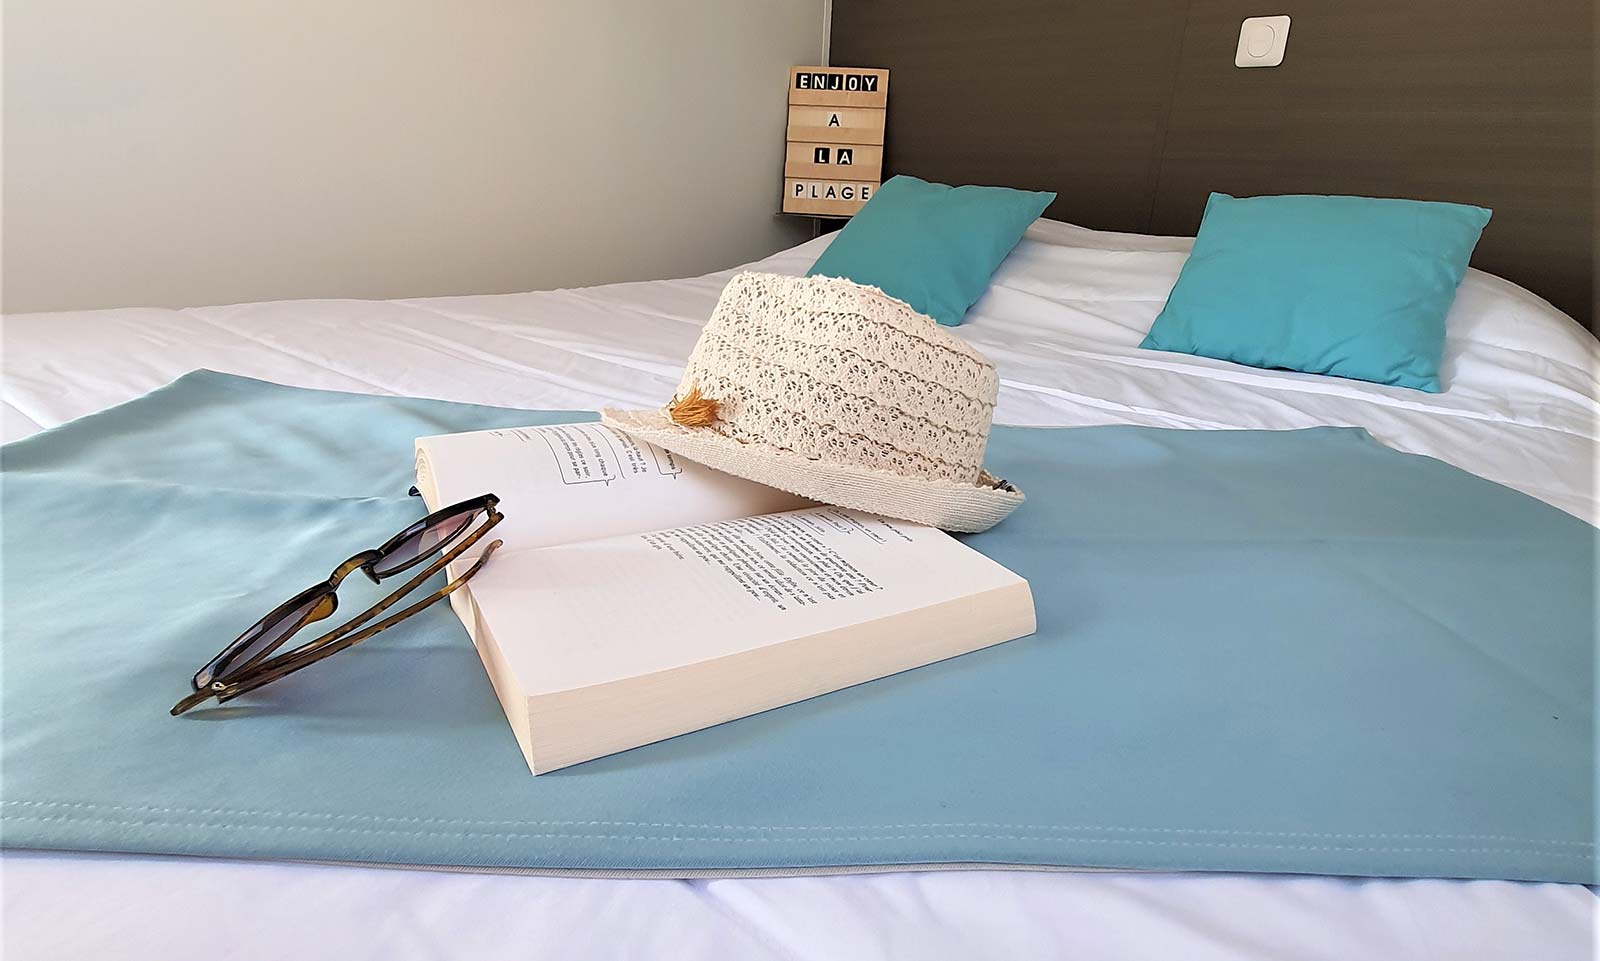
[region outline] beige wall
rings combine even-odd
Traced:
[[[754,258],[809,236],[810,221],[779,216],[787,67],[821,57],[823,0],[4,0],[3,302],[7,311],[134,305],[189,305],[300,297],[393,297],[532,289],[699,273]]]

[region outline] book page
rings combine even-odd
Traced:
[[[501,554],[622,534],[788,510],[810,503],[802,498],[721,473],[595,422],[482,431],[420,438],[416,441],[418,487],[431,511],[485,493],[498,494],[504,519],[493,534],[505,542]]]
[[[929,527],[828,506],[588,541],[493,558],[470,585],[474,599],[526,694],[567,690],[670,669],[1022,583],[1016,575],[944,533]]]

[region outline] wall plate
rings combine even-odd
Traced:
[[[1275,67],[1283,62],[1291,18],[1286,16],[1253,17],[1245,19],[1241,26],[1235,61],[1236,67]]]

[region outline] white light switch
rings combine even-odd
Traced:
[[[1236,54],[1235,63],[1237,67],[1272,67],[1282,64],[1291,22],[1290,16],[1249,17],[1242,22]]]

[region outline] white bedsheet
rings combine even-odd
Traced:
[[[1451,313],[1441,395],[1299,373],[1257,370],[1210,359],[1136,349],[1181,268],[1190,240],[1104,233],[1041,220],[1001,268],[959,332],[995,360],[1003,379],[996,420],[1013,424],[1062,426],[1117,423],[1193,428],[1287,429],[1326,424],[1362,426],[1394,448],[1437,457],[1594,521],[1599,520],[1594,479],[1600,424],[1600,342],[1539,298],[1491,275],[1469,270]],[[518,294],[395,301],[289,301],[180,310],[140,309],[9,315],[1,329],[5,441],[134,398],[199,366],[293,385],[526,407],[589,408],[605,404],[655,406],[672,394],[682,365],[731,270],[697,278]],[[796,275],[807,269],[831,237],[822,237],[750,266]]]
[[[165,957],[201,950],[231,958],[488,956],[821,958],[904,957],[1587,958],[1595,953],[1596,900],[1586,888],[1565,885],[1313,878],[968,872],[702,881],[560,879],[189,859],[7,852],[0,860],[6,958]],[[1390,446],[1446,460],[1595,522],[1600,346],[1575,324],[1520,288],[1472,271],[1452,311],[1441,395],[1136,350],[1182,265],[1188,240],[1098,233],[1041,221],[1004,265],[960,332],[996,361],[1003,379],[997,420],[1030,426],[1128,423],[1175,427],[1287,429],[1322,424],[1361,425]],[[730,271],[698,278],[560,291],[386,302],[298,301],[181,310],[139,309],[7,316],[0,331],[4,439],[9,441],[135,397],[200,366],[300,386],[527,407],[655,406],[671,395],[681,366]],[[752,266],[801,274],[828,241],[826,236]]]

